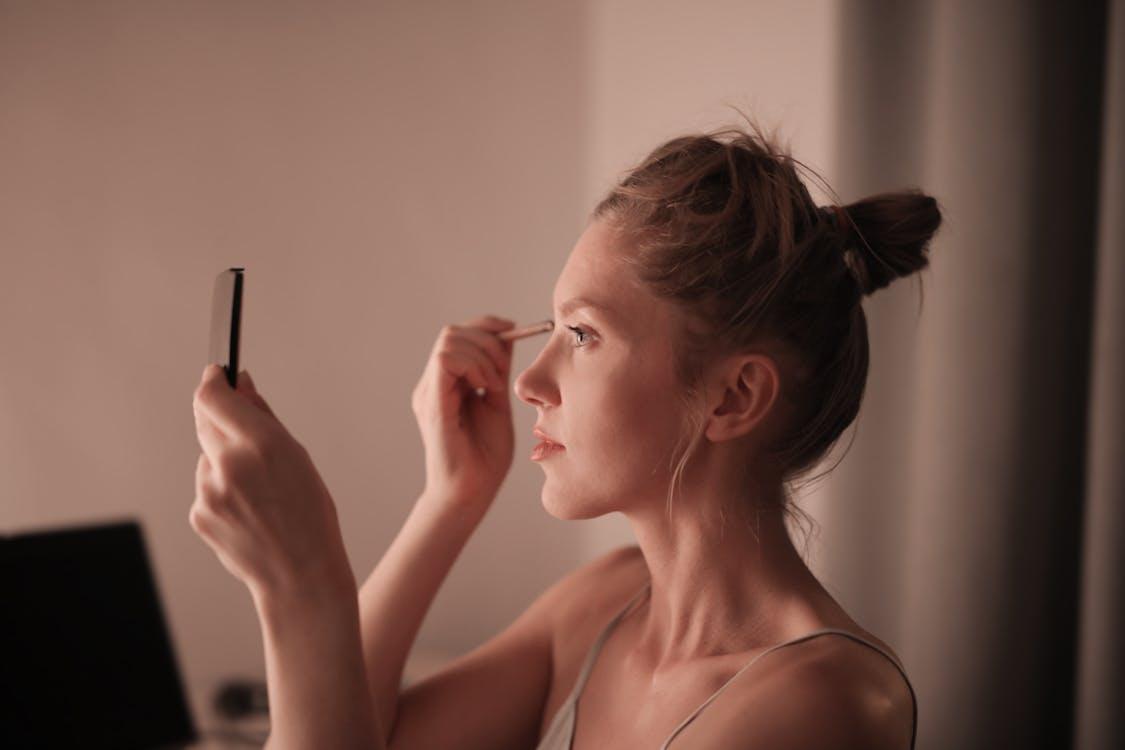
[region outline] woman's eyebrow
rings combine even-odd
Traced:
[[[606,304],[592,299],[581,297],[575,297],[559,305],[559,315],[564,316],[569,314],[580,308],[587,308],[595,310],[611,321],[616,319],[616,312]]]

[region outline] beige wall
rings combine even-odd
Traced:
[[[244,360],[279,415],[309,448],[336,499],[355,573],[362,581],[389,543],[422,485],[422,451],[408,399],[440,325],[489,312],[529,322],[549,316],[552,286],[589,208],[616,173],[670,134],[733,120],[732,103],[782,127],[796,155],[832,179],[836,3],[632,2],[544,3],[0,2],[0,493],[0,526],[7,531],[136,516],[144,523],[183,668],[198,698],[221,676],[262,673],[260,642],[251,600],[187,524],[197,454],[190,400],[205,360],[209,294],[215,273],[231,264],[247,267]],[[508,623],[538,591],[581,560],[631,537],[618,516],[575,525],[550,518],[538,504],[541,470],[527,461],[534,410],[517,405],[517,461],[495,505],[443,587],[418,639],[420,649],[459,654]],[[528,365],[538,343],[517,343],[516,372]]]

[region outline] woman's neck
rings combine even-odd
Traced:
[[[651,575],[651,589],[641,608],[638,653],[656,669],[704,657],[743,652],[806,632],[817,621],[813,603],[829,598],[793,546],[775,496],[758,495],[756,506],[742,500],[742,510],[735,502],[703,504],[698,497],[678,496],[670,518],[662,504],[646,512],[626,511]],[[712,508],[712,512],[699,512],[700,507]],[[768,504],[772,509],[753,509]]]

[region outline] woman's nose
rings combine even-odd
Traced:
[[[514,380],[514,390],[517,396],[523,401],[532,405],[536,405],[538,403],[529,389],[528,380],[528,375],[531,370],[530,366],[521,372]]]
[[[517,376],[514,382],[514,391],[521,400],[533,406],[542,406],[558,401],[549,395],[553,390],[544,376],[538,359]]]

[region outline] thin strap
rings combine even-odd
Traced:
[[[591,672],[602,645],[618,622],[630,611],[632,607],[647,590],[651,582],[651,579],[645,586],[632,597],[625,606],[603,629],[599,634],[591,648],[583,665],[575,685],[568,700],[575,701],[582,690]]]
[[[877,645],[861,637],[844,630],[831,628],[817,630],[791,640],[774,645],[757,655],[739,670],[677,726],[661,746],[661,750],[666,750],[673,739],[708,705],[714,700],[743,672],[768,653],[787,646],[797,644],[821,635],[830,634],[842,635],[871,648],[885,656],[898,670],[905,680],[911,695],[912,705],[912,723],[910,747],[913,750],[915,744],[917,717],[917,704],[914,690],[905,671],[898,661]]]
[[[572,691],[556,712],[552,721],[536,748],[555,750],[562,747],[569,748],[573,740],[575,714],[577,700],[588,678],[599,651],[608,635],[648,588],[646,584],[601,631],[588,652]]]

